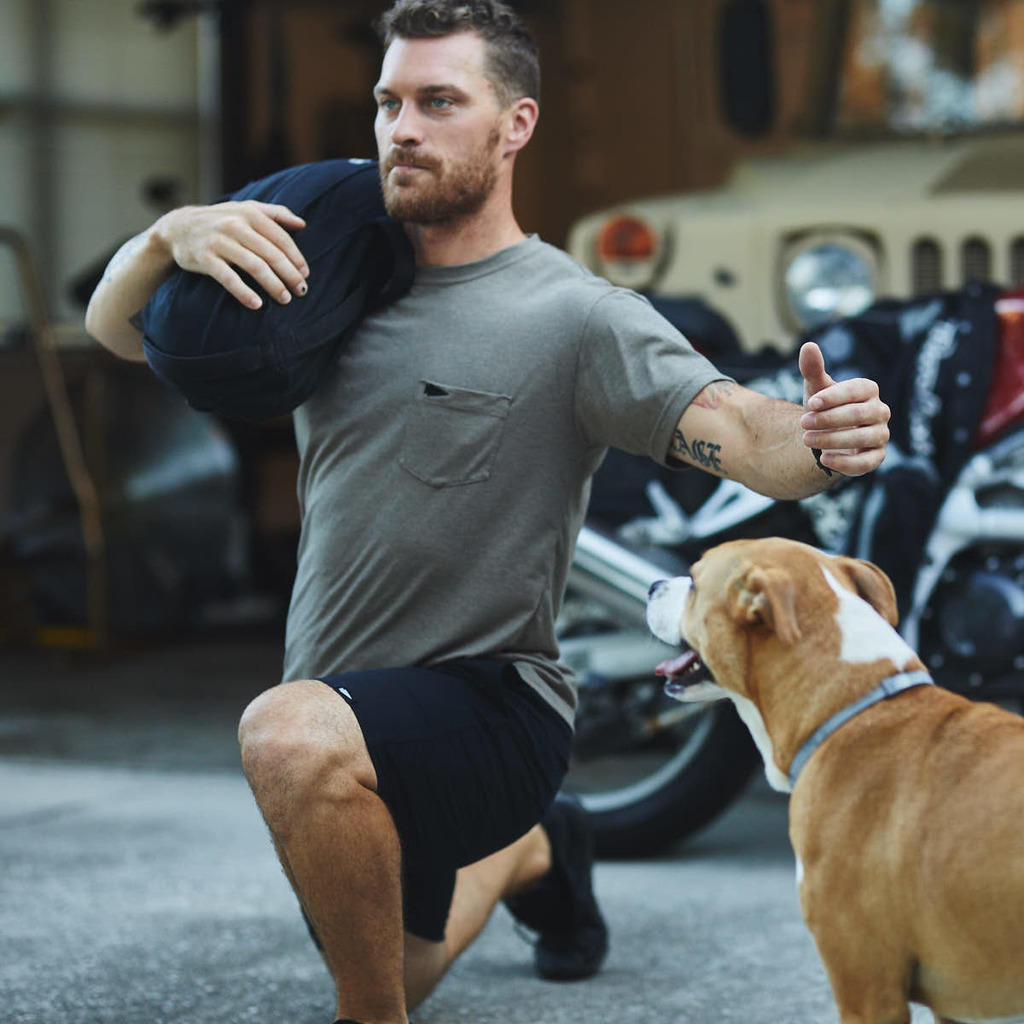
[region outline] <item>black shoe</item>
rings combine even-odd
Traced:
[[[608,929],[597,905],[592,886],[593,836],[587,813],[575,797],[560,794],[540,822],[549,839],[552,852],[552,869],[532,889],[520,895],[505,899],[505,904],[516,919],[528,928],[538,933],[535,945],[535,966],[540,978],[560,981],[581,980],[592,976],[599,971],[608,950]]]

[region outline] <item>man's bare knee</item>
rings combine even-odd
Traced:
[[[277,834],[288,833],[295,812],[305,806],[309,799],[344,800],[357,788],[376,790],[376,776],[358,723],[348,703],[318,680],[302,680],[276,686],[254,699],[245,710],[239,724],[239,740],[244,771],[268,824]]]

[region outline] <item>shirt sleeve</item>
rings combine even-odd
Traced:
[[[614,289],[598,300],[592,308],[580,339],[575,388],[575,414],[579,428],[589,444],[613,446],[634,454],[646,454],[660,464],[669,466],[668,455],[673,433],[682,413],[703,388],[713,381],[730,379],[693,348],[689,341],[639,294],[623,289]]]

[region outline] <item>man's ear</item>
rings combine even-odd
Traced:
[[[508,118],[507,122],[508,126],[505,137],[505,156],[519,151],[531,140],[539,115],[539,107],[536,101],[528,97],[521,97],[513,102],[507,113]]]
[[[730,605],[735,622],[748,625],[762,624],[773,632],[784,644],[792,644],[798,641],[802,634],[797,620],[793,579],[788,572],[778,567],[766,568],[746,565],[734,576],[730,584]]]
[[[898,622],[898,612],[895,591],[892,583],[884,571],[874,564],[864,560],[841,556],[838,561],[841,574],[846,576],[852,584],[857,594],[865,600],[892,625],[896,626]]]

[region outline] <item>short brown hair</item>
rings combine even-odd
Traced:
[[[486,42],[486,74],[493,87],[500,106],[505,109],[516,99],[526,97],[539,101],[540,75],[538,48],[530,33],[512,9],[500,0],[395,0],[394,4],[378,19],[377,29],[386,48],[396,39],[437,38],[464,31],[474,31]]]

